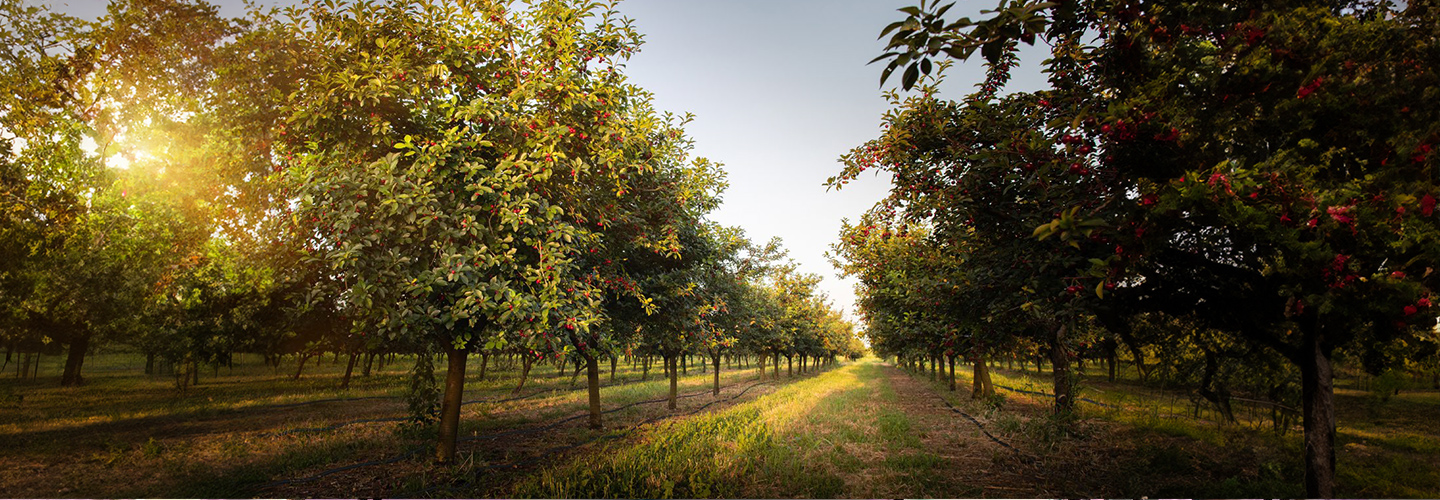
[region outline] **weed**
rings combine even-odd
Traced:
[[[1386,403],[1395,395],[1399,394],[1400,390],[1408,388],[1408,382],[1405,375],[1401,370],[1390,369],[1385,371],[1373,380],[1372,390],[1370,395],[1373,400],[1379,403]]]
[[[152,437],[139,448],[142,455],[148,458],[158,458],[162,456],[164,452],[164,448]]]
[[[981,400],[982,405],[987,409],[993,412],[997,412],[1003,408],[1007,397],[1002,393],[996,393],[987,397],[986,397]]]

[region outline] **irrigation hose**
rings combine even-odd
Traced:
[[[941,396],[942,403],[953,412],[958,413],[966,418],[976,425],[980,429],[983,434],[996,443],[1017,453],[1023,455],[1027,454],[1006,442],[998,438],[989,432],[976,418],[952,405],[950,402]]]

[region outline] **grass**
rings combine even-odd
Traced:
[[[133,355],[98,355],[87,361],[87,385],[77,388],[60,388],[55,380],[0,379],[0,393],[21,396],[0,402],[0,457],[0,482],[6,490],[31,496],[154,496],[185,497],[226,496],[278,478],[293,477],[336,464],[352,463],[368,458],[396,456],[404,450],[429,445],[424,436],[397,435],[392,424],[360,424],[325,432],[268,437],[273,431],[329,425],[351,419],[402,416],[405,408],[399,398],[358,401],[343,401],[279,409],[269,405],[337,398],[399,396],[407,383],[405,360],[361,378],[358,367],[350,390],[337,389],[344,363],[310,361],[301,380],[290,380],[294,364],[273,369],[262,364],[258,356],[240,357],[234,370],[204,371],[200,385],[180,394],[170,378],[143,376],[143,358]],[[583,411],[587,404],[583,377],[572,387],[568,372],[561,376],[549,365],[534,367],[523,393],[539,396],[503,405],[484,403],[465,406],[462,435],[482,434],[492,430],[521,426]],[[518,367],[499,371],[493,359],[485,382],[475,381],[479,363],[471,363],[472,378],[467,385],[467,399],[508,397],[518,377]],[[657,365],[648,382],[601,387],[606,408],[637,400],[655,398],[669,390]],[[712,377],[693,366],[688,376],[681,376],[681,392],[708,387]],[[618,382],[638,381],[641,370],[622,363],[617,371]],[[754,370],[722,370],[724,384],[754,376]],[[609,383],[609,375],[602,366],[602,383]]]
[[[293,360],[277,369],[262,365],[258,356],[240,356],[234,369],[202,371],[201,384],[179,393],[170,378],[141,375],[142,356],[104,353],[86,360],[86,387],[58,388],[58,357],[47,357],[38,381],[0,374],[0,485],[19,496],[208,497],[248,494],[295,496],[341,493],[363,496],[426,495],[426,487],[481,476],[467,496],[612,497],[818,497],[981,496],[998,492],[980,488],[1050,481],[1043,491],[1097,496],[1301,496],[1300,433],[1279,436],[1266,430],[1194,419],[1189,399],[1181,393],[1088,376],[1081,395],[1128,409],[1112,410],[1081,402],[1080,433],[1062,433],[1046,422],[1050,398],[1006,392],[999,410],[933,383],[929,389],[980,420],[992,433],[1047,462],[1034,478],[1002,481],[970,471],[1005,469],[959,440],[939,441],[937,432],[976,434],[973,424],[931,403],[919,404],[914,383],[898,384],[894,369],[870,359],[769,386],[695,416],[670,420],[615,439],[544,457],[542,464],[506,473],[483,472],[485,466],[538,455],[552,447],[615,434],[648,417],[666,415],[663,402],[605,414],[608,430],[588,431],[581,420],[532,436],[500,441],[474,440],[461,445],[461,465],[436,468],[423,450],[409,460],[276,490],[255,490],[256,486],[277,479],[304,477],[329,468],[429,448],[429,434],[396,432],[392,424],[364,423],[324,432],[274,436],[275,431],[330,425],[352,419],[401,416],[409,360],[402,360],[368,377],[355,376],[350,390],[337,389],[344,362],[310,360],[301,380],[291,380]],[[1440,392],[1408,389],[1384,402],[1346,382],[1337,389],[1338,494],[1357,497],[1440,497],[1440,435],[1432,423]],[[467,404],[462,414],[461,436],[483,436],[499,430],[529,428],[585,412],[585,383],[546,365],[534,367],[520,402]],[[669,390],[658,366],[640,383],[640,368],[621,363],[617,375],[622,384],[601,388],[605,409],[664,396]],[[466,400],[509,397],[518,377],[518,365],[502,369],[492,360],[486,382],[474,379],[479,363],[472,361]],[[1047,392],[1048,377],[993,369],[996,384]],[[721,374],[729,396],[749,385],[756,372],[727,368]],[[709,389],[712,377],[694,368],[679,381],[681,395]],[[682,401],[682,410],[713,401],[708,394]],[[271,406],[334,398],[342,401],[283,408]],[[602,383],[609,383],[608,367],[602,365]]]
[[[909,416],[894,408],[898,396],[884,383],[881,364],[872,360],[847,365],[788,385],[768,395],[724,411],[656,426],[637,439],[611,445],[542,471],[517,486],[513,494],[523,497],[567,498],[576,497],[848,497],[922,491],[941,474],[940,459],[924,449]]]
[[[1123,454],[1138,468],[1179,477],[1202,477],[1220,470],[1228,471],[1203,484],[1185,484],[1181,481],[1146,481],[1142,472],[1136,474],[1134,495],[1169,495],[1218,497],[1303,495],[1303,447],[1298,425],[1282,436],[1273,432],[1267,422],[1245,422],[1245,407],[1235,407],[1242,424],[1220,424],[1213,412],[1198,419],[1188,397],[1181,392],[1140,386],[1137,382],[1123,379],[1111,384],[1097,368],[1082,382],[1081,395],[1123,409],[1111,409],[1080,402],[1080,414],[1088,418],[1120,425],[1092,438],[1132,442]],[[1435,391],[1407,390],[1383,403],[1366,392],[1342,386],[1336,390],[1337,425],[1337,495],[1357,497],[1440,498],[1440,433],[1433,424],[1434,410],[1440,399]],[[1018,373],[1012,370],[992,369],[994,383],[1027,390],[1049,392],[1048,373]],[[1034,434],[1037,424],[1002,417],[999,424],[1012,434]],[[997,388],[1008,397],[1044,407],[1053,403],[1049,397],[1013,393]],[[1173,451],[1157,450],[1155,443],[1180,443],[1188,451],[1177,457]],[[957,368],[956,375],[968,385],[970,374]]]

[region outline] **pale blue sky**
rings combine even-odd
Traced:
[[[916,3],[912,0],[626,0],[619,5],[647,41],[625,71],[636,83],[653,92],[659,109],[696,115],[687,131],[696,141],[696,154],[724,163],[731,184],[722,207],[712,217],[720,223],[743,227],[755,242],[780,235],[802,270],[824,276],[823,288],[839,307],[853,313],[853,280],[839,278],[823,254],[837,238],[842,218],[855,219],[889,191],[889,178],[866,175],[839,191],[826,192],[822,182],[840,171],[839,156],[879,134],[882,115],[888,107],[878,86],[881,64],[866,64],[882,52],[884,43],[875,39],[886,24],[904,18],[896,9]],[[973,63],[951,68],[942,93],[957,99],[983,77],[982,65]],[[1030,91],[1045,83],[1037,64],[1044,51],[1037,57],[1028,57],[1009,89]],[[952,11],[977,18],[980,10],[996,7],[993,0],[961,0]]]
[[[842,218],[856,218],[888,192],[889,178],[866,175],[843,190],[826,192],[822,182],[840,170],[839,155],[879,134],[881,117],[888,107],[877,84],[881,66],[866,63],[882,52],[883,42],[875,39],[885,24],[904,18],[896,9],[917,3],[913,0],[625,0],[619,8],[645,36],[645,44],[626,69],[632,81],[654,93],[656,106],[661,110],[696,115],[686,130],[696,143],[696,154],[724,164],[731,184],[722,207],[712,217],[722,224],[743,227],[752,240],[762,242],[779,235],[802,271],[823,276],[822,289],[853,318],[853,280],[840,279],[823,255],[837,236]],[[943,87],[945,96],[958,99],[984,75],[978,62],[952,68]],[[1008,90],[1034,90],[1045,83],[1036,66],[1044,52],[1030,49]],[[49,4],[57,9],[82,17],[99,17],[107,1],[68,0]],[[979,10],[995,7],[994,0],[959,0],[951,16],[980,17]],[[243,15],[240,0],[219,0],[225,15]],[[290,3],[283,0],[268,0],[261,4]]]

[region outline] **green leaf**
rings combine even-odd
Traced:
[[[907,68],[902,78],[902,87],[906,90],[910,90],[914,85],[918,79],[919,75],[919,69],[918,64],[911,63]]]

